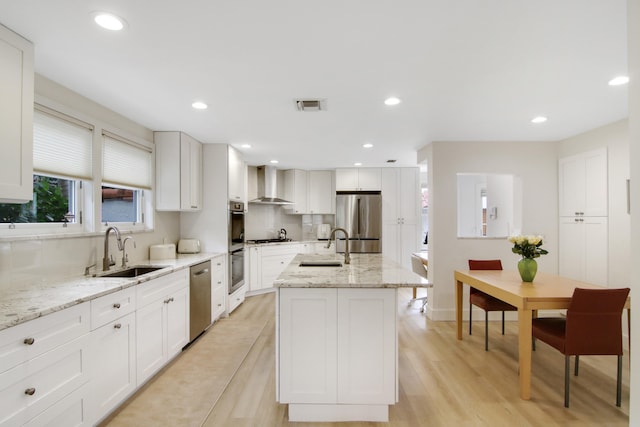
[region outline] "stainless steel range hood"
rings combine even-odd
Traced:
[[[290,205],[295,203],[281,199],[276,196],[277,192],[277,171],[275,167],[263,165],[265,166],[257,166],[257,180],[258,188],[257,190],[258,198],[249,201],[248,203],[278,205]]]

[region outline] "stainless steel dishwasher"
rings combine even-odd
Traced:
[[[210,326],[211,322],[211,261],[207,261],[190,267],[190,342],[194,339]]]

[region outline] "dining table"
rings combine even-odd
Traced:
[[[598,289],[605,289],[605,287],[552,274],[542,272],[538,272],[533,282],[523,282],[517,270],[454,270],[455,285],[457,340],[463,340],[462,325],[463,293],[463,283],[467,285],[493,296],[516,307],[518,315],[518,342],[519,386],[520,398],[526,400],[531,399],[532,328],[532,317],[537,316],[538,310],[559,310],[568,308],[575,288]],[[628,322],[630,318],[630,297],[625,306],[628,311]]]

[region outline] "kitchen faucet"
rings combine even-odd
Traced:
[[[109,244],[108,246],[109,238],[109,234],[112,230],[116,236],[118,248],[119,250],[123,250],[123,246],[119,231],[117,227],[113,226],[109,226],[105,231],[104,250],[103,267],[103,271],[108,271],[112,265],[115,265],[115,261],[109,257]]]
[[[330,248],[331,244],[331,240],[334,236],[335,232],[339,230],[343,232],[345,236],[345,258],[344,263],[346,264],[350,264],[349,243],[349,236],[347,231],[343,228],[337,227],[332,230],[329,237],[328,243],[326,247],[326,248]]]
[[[126,264],[128,261],[128,257],[126,253],[126,243],[128,240],[132,240],[135,249],[137,247],[135,241],[132,236],[126,236],[122,241],[122,250],[123,254],[122,259],[122,265],[121,265],[124,269],[127,265]]]

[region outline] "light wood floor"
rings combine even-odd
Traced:
[[[288,423],[286,406],[275,402],[275,322],[273,293],[248,298],[229,318],[218,322],[104,424],[110,427],[127,426],[275,426],[411,426],[628,426],[629,381],[628,356],[624,358],[622,408],[615,407],[615,357],[581,357],[580,376],[571,378],[571,408],[563,408],[563,385],[564,355],[540,342],[533,356],[532,375],[532,400],[523,402],[518,396],[517,339],[517,322],[507,322],[506,335],[500,335],[500,322],[490,322],[489,352],[484,352],[484,330],[482,322],[474,322],[474,336],[465,335],[463,341],[455,340],[455,322],[432,322],[419,312],[419,304],[407,308],[411,290],[402,290],[399,299],[399,402],[389,409],[390,423]]]

